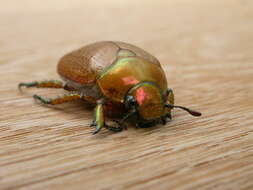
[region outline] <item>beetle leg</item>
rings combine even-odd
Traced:
[[[121,132],[123,129],[123,127],[119,126],[120,127],[115,127],[109,126],[105,124],[105,127],[109,130],[113,131],[114,132]]]
[[[164,117],[163,115],[161,118],[161,122],[164,126],[167,122],[167,120],[166,116]]]
[[[131,117],[137,113],[135,112],[137,112],[135,108],[133,109],[124,116],[120,121],[114,120],[112,120],[118,124],[120,128],[127,130],[127,126],[125,122]]]
[[[103,127],[107,128],[107,129],[115,132],[119,132],[122,131],[123,128],[121,126],[117,127],[113,127],[106,124],[105,122],[105,118],[104,114],[103,105],[102,103],[98,103],[95,109],[95,118],[91,125],[90,125],[91,127],[94,126],[96,130],[92,133],[94,134],[98,133]]]
[[[172,119],[171,113],[167,113],[166,117],[167,115],[167,119],[168,117],[171,121]]]
[[[95,118],[91,125],[92,126],[94,126],[96,130],[92,133],[94,134],[98,133],[102,128],[103,127],[105,126],[105,122],[103,109],[103,105],[102,103],[98,103],[96,107],[95,108]]]
[[[169,104],[174,105],[174,94],[172,89],[170,88],[168,88],[166,92],[167,100],[169,103]],[[171,109],[173,108],[167,108],[166,107],[167,111],[166,117],[170,119],[171,120],[172,119],[171,114]]]
[[[165,125],[167,122],[169,117],[170,121],[172,119],[170,111],[169,113],[165,114],[167,115],[161,116],[160,120],[163,125]]]
[[[56,80],[46,80],[44,81],[36,81],[25,83],[19,83],[18,87],[21,88],[21,87],[25,87],[30,88],[30,87],[45,88],[63,88],[63,84],[62,81]]]
[[[167,100],[170,102],[168,103],[174,105],[174,94],[172,89],[170,88],[168,88],[166,92],[167,98]]]
[[[35,94],[33,97],[34,99],[38,100],[43,103],[46,104],[54,105],[59,104],[60,104],[73,101],[76,100],[81,99],[81,95],[76,93],[71,93],[67,94],[60,96],[56,98],[50,99],[45,98]]]
[[[116,127],[118,131],[118,128],[121,128],[121,131],[123,129],[127,130],[127,125],[123,122],[125,121],[119,120],[121,121],[115,120],[111,120],[119,125],[117,126],[119,127]]]
[[[95,98],[91,96],[81,95],[81,98],[85,101],[93,105],[96,105],[96,100],[97,102],[96,98]]]
[[[68,84],[63,84],[63,82],[59,80],[46,80],[44,81],[36,81],[25,83],[19,83],[18,88],[21,89],[22,87],[26,87],[28,88],[32,87],[41,88],[62,88],[68,91],[71,91],[76,90],[74,88],[67,85]]]
[[[121,127],[125,129],[127,129],[127,125],[125,124],[126,120],[127,120],[132,116],[135,114],[136,114],[136,110],[134,108],[133,110],[126,114],[120,121],[116,121],[119,125]]]

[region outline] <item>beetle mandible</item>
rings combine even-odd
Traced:
[[[200,116],[200,113],[181,106],[174,105],[174,95],[172,89],[168,88],[166,76],[159,62],[156,58],[140,48],[127,43],[115,41],[104,41],[87,45],[79,49],[69,53],[62,57],[58,63],[57,69],[59,74],[63,81],[57,80],[38,81],[26,83],[20,83],[18,87],[57,88],[62,88],[70,92],[66,94],[53,99],[45,98],[35,94],[33,97],[45,104],[55,105],[80,99],[95,105],[95,115],[91,126],[95,127],[94,134],[100,131],[103,127],[116,132],[120,131],[126,126],[125,123],[128,119],[135,122],[136,126],[141,127],[147,127],[159,123],[166,124],[167,118],[171,119],[171,110],[174,108],[180,108],[187,111],[194,116]],[[111,126],[106,124],[105,120],[105,116],[116,117],[122,118],[116,121],[119,126]]]

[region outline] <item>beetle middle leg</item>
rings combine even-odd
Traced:
[[[118,120],[112,120],[115,122],[123,129],[127,130],[127,128],[126,121],[134,115],[135,115],[137,111],[134,109],[132,110],[125,115],[121,120],[117,121]]]
[[[122,131],[123,128],[119,126],[120,127],[116,127],[110,126],[105,123],[105,119],[103,105],[102,103],[98,103],[95,109],[95,118],[91,125],[92,126],[94,126],[96,130],[92,133],[95,134],[97,133],[104,127],[110,130],[115,132],[119,132]]]

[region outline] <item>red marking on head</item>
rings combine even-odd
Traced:
[[[129,77],[125,77],[122,79],[126,85],[138,84],[136,83],[140,82],[132,76],[127,76]]]
[[[136,99],[139,105],[142,105],[147,98],[148,96],[147,92],[144,92],[146,91],[142,88],[138,88],[136,92]]]

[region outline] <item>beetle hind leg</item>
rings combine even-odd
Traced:
[[[30,87],[45,88],[63,88],[64,86],[62,81],[58,80],[46,80],[44,81],[36,81],[25,83],[19,83],[18,87],[21,88],[21,87],[25,87],[30,88]]]
[[[44,104],[46,104],[55,105],[64,103],[73,101],[81,99],[81,95],[76,93],[68,93],[70,94],[66,94],[58,97],[57,98],[49,99],[35,94],[33,97],[35,100],[38,100]]]
[[[68,91],[72,91],[75,90],[73,87],[69,86],[68,85],[63,83],[62,81],[58,80],[45,80],[43,81],[36,81],[25,83],[22,82],[18,84],[18,88],[21,89],[23,87],[29,88],[33,87],[40,88],[62,88]]]

